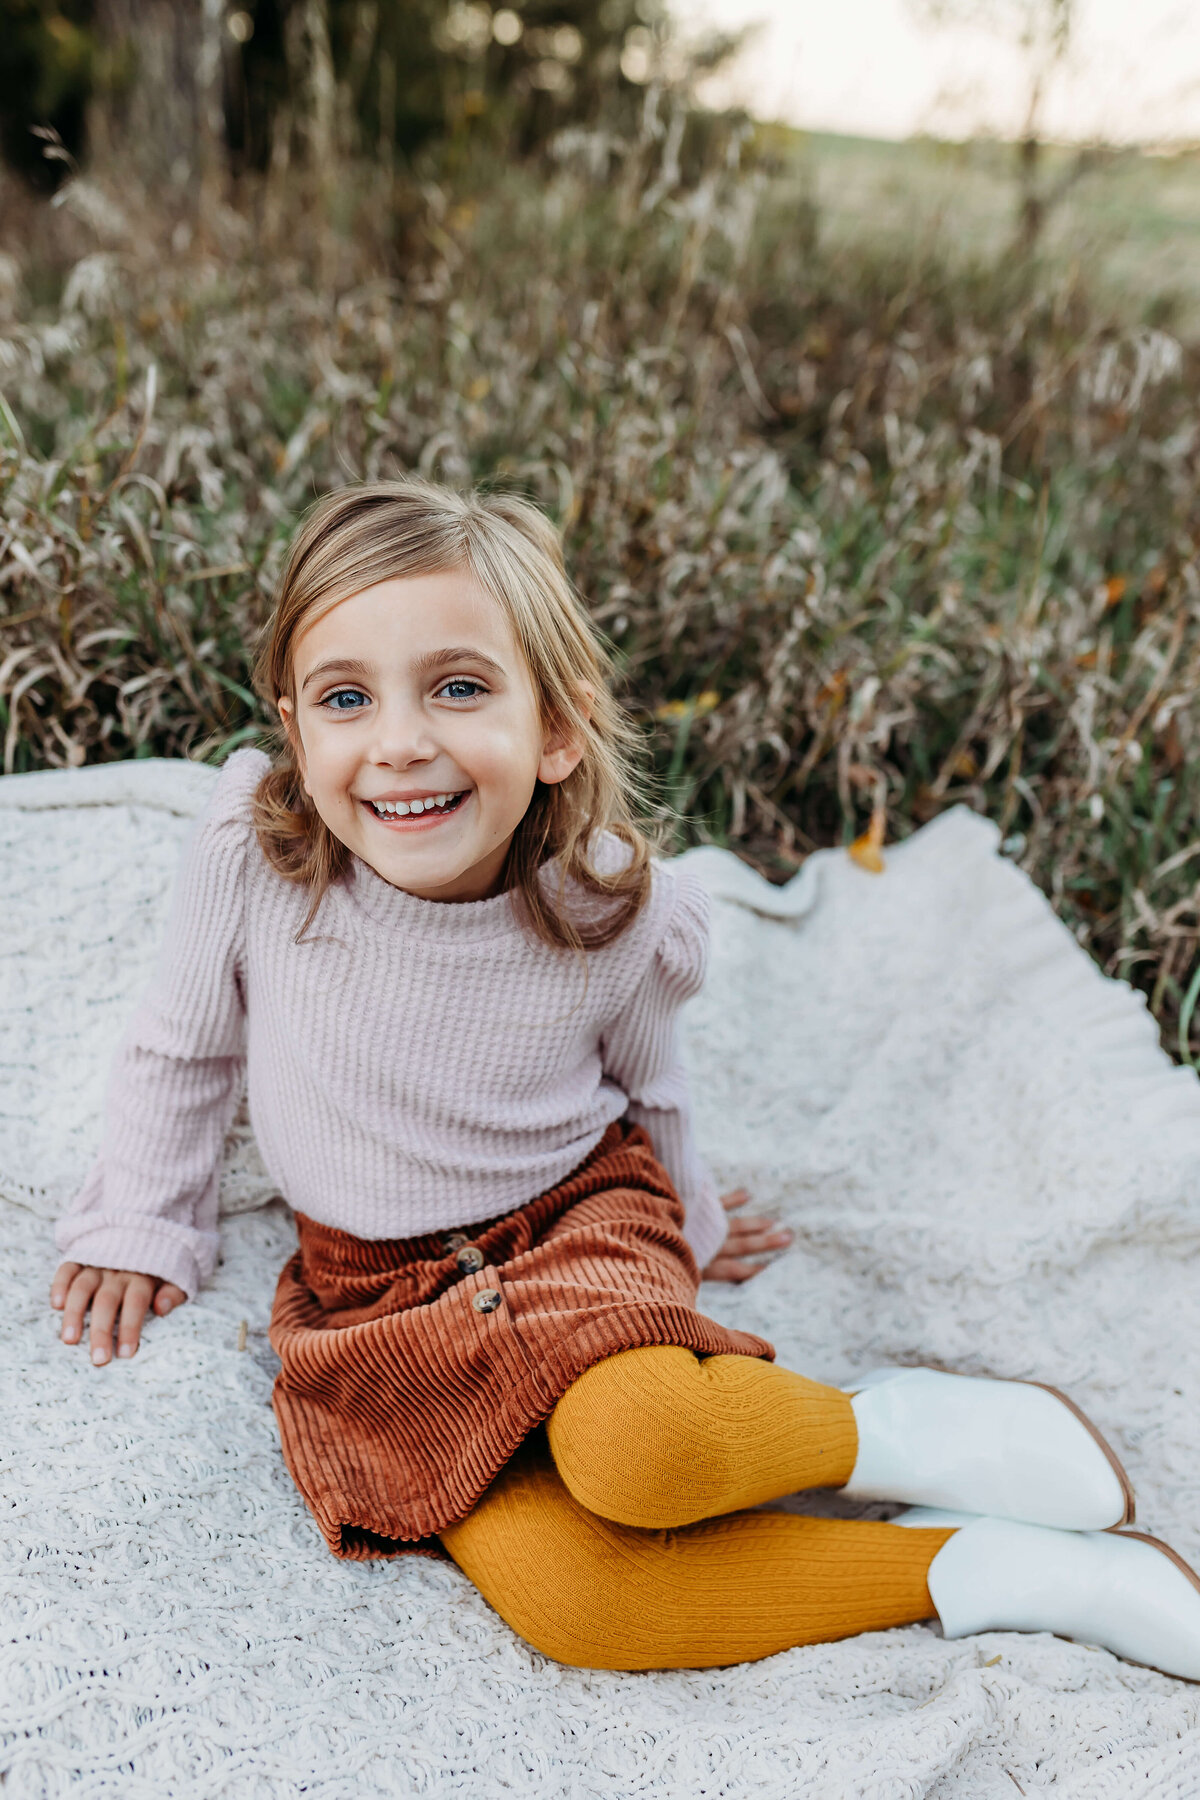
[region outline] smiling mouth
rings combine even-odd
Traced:
[[[375,818],[391,825],[424,823],[447,817],[458,809],[467,797],[469,789],[457,793],[441,794],[421,800],[380,803],[368,800],[362,803]]]

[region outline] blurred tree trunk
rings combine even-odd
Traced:
[[[1051,76],[1069,55],[1074,37],[1078,0],[913,0],[917,16],[936,26],[959,23],[981,26],[1014,40],[1030,73],[1025,123],[1017,145],[1016,170],[1018,193],[1015,250],[1021,257],[1030,257],[1038,247],[1049,214],[1075,178],[1074,174],[1049,189],[1044,179],[1043,101]]]
[[[336,150],[337,89],[330,36],[327,0],[293,0],[286,15],[284,39],[294,115],[300,125],[306,158],[322,185],[332,180]]]
[[[376,74],[375,67],[378,58],[379,0],[359,0],[353,11],[353,22],[344,74],[338,85],[338,144],[342,157],[352,157],[361,151],[366,144],[358,123],[365,115],[368,88]],[[395,96],[391,101],[393,133],[394,127]],[[394,68],[391,79],[394,90]]]
[[[1046,85],[1055,68],[1064,61],[1071,46],[1075,23],[1076,0],[1043,0],[1028,10],[1020,42],[1030,66],[1030,87],[1025,126],[1018,148],[1018,162],[1020,199],[1017,228],[1016,249],[1021,256],[1031,256],[1039,246],[1048,215],[1067,188],[1060,183],[1052,193],[1046,189],[1042,172],[1044,146],[1042,112]]]
[[[290,0],[283,18],[283,47],[287,78],[288,103],[277,110],[272,128],[271,150],[264,210],[264,231],[268,241],[275,241],[289,216],[288,194],[302,191],[311,199],[310,222],[315,228],[317,266],[322,282],[328,277],[333,248],[328,225],[338,166],[338,90],[332,48],[327,0]]]
[[[1024,130],[1018,144],[1018,178],[1019,198],[1016,248],[1021,256],[1031,256],[1039,245],[1046,218],[1047,202],[1042,177],[1043,146],[1041,132],[1041,109],[1043,86],[1042,72],[1038,69],[1033,77]]]
[[[224,104],[225,0],[96,0],[95,28],[100,49],[100,74],[89,117],[89,136],[95,161],[133,171],[147,187],[168,184],[192,194],[197,210],[204,214],[219,198],[226,170]]]

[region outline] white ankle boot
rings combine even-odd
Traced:
[[[1122,1465],[1098,1431],[1062,1393],[1039,1384],[950,1374],[924,1368],[876,1369],[848,1386],[859,1434],[858,1456],[851,1478],[842,1491],[851,1498],[895,1500],[1073,1530],[1102,1530],[1131,1522],[1134,1516],[1134,1495]]]
[[[1123,1658],[1190,1681],[1200,1681],[1200,1577],[1165,1544],[1139,1533],[1064,1531],[1002,1519],[976,1517],[919,1507],[902,1514],[893,1522],[907,1527],[956,1529],[931,1563],[927,1579],[930,1593],[947,1639],[993,1630],[1041,1631],[1104,1648]]]

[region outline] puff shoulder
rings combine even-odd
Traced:
[[[655,889],[661,889],[665,924],[657,944],[655,958],[660,984],[678,1006],[701,990],[707,970],[710,928],[710,906],[708,893],[687,867],[656,861],[654,865]]]
[[[173,908],[180,921],[187,919],[189,930],[200,930],[206,940],[230,925],[241,910],[240,896],[248,858],[256,844],[253,822],[253,797],[259,782],[271,765],[269,756],[255,748],[243,747],[234,752],[222,766],[203,810],[195,820],[184,849]]]
[[[221,766],[201,820],[214,826],[251,828],[253,797],[261,778],[271,769],[271,759],[266,753],[252,746],[244,746],[235,750]]]

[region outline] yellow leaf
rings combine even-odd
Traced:
[[[874,874],[883,873],[886,865],[882,852],[885,833],[886,811],[883,806],[875,806],[868,829],[849,846],[848,854],[857,865]]]
[[[816,694],[816,702],[834,711],[840,708],[845,696],[847,685],[847,673],[843,670],[838,670],[830,681],[822,686]]]
[[[662,703],[655,711],[654,717],[662,722],[677,721],[690,716],[699,717],[715,709],[720,704],[720,694],[713,690],[704,690],[692,700],[673,700]]]

